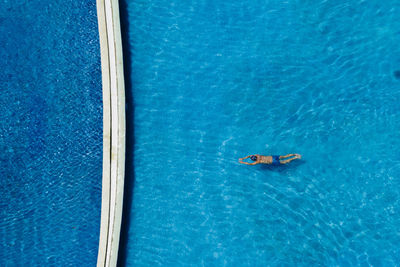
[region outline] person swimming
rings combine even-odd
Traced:
[[[239,162],[243,164],[250,165],[262,164],[277,165],[286,164],[296,159],[301,159],[301,155],[299,154],[290,154],[283,156],[276,155],[266,156],[255,154],[257,155],[250,155],[246,157],[242,158],[239,159]],[[249,158],[253,161],[255,161],[253,163],[245,162],[244,160],[246,159]]]

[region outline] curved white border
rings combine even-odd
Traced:
[[[122,48],[120,26],[119,9],[117,0],[97,0],[97,11],[100,41],[103,95],[103,163],[102,196],[101,221],[99,246],[97,266],[116,266],[117,261],[122,212],[124,180],[125,156],[125,94],[123,70],[123,65]]]

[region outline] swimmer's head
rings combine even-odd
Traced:
[[[257,161],[257,156],[254,155],[249,158],[253,161]]]

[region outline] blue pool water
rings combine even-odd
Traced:
[[[211,1],[201,0],[189,1],[122,1],[123,27],[127,65],[128,124],[128,163],[127,182],[133,197],[127,199],[129,224],[124,226],[128,236],[121,245],[123,256],[119,261],[128,266],[266,266],[305,265],[352,266],[357,265],[392,266],[400,262],[400,133],[400,81],[393,75],[400,67],[400,2],[395,0],[381,1]],[[304,160],[283,167],[247,166],[238,164],[237,159],[252,153],[267,154],[302,153]]]
[[[102,105],[101,78],[96,9],[96,1],[26,1],[0,1],[0,189],[0,266],[94,266],[96,262],[100,222],[102,158]]]

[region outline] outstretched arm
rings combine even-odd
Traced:
[[[239,158],[239,161],[246,159],[252,156],[250,155],[248,156],[247,156],[243,158]]]
[[[248,165],[255,165],[259,163],[259,162],[250,163],[241,161],[239,161],[240,163]]]
[[[239,159],[239,162],[243,164],[250,165],[255,165],[260,162],[257,161],[257,162],[250,163],[242,161],[244,160],[252,156],[253,155],[249,155],[249,156],[242,158]]]

